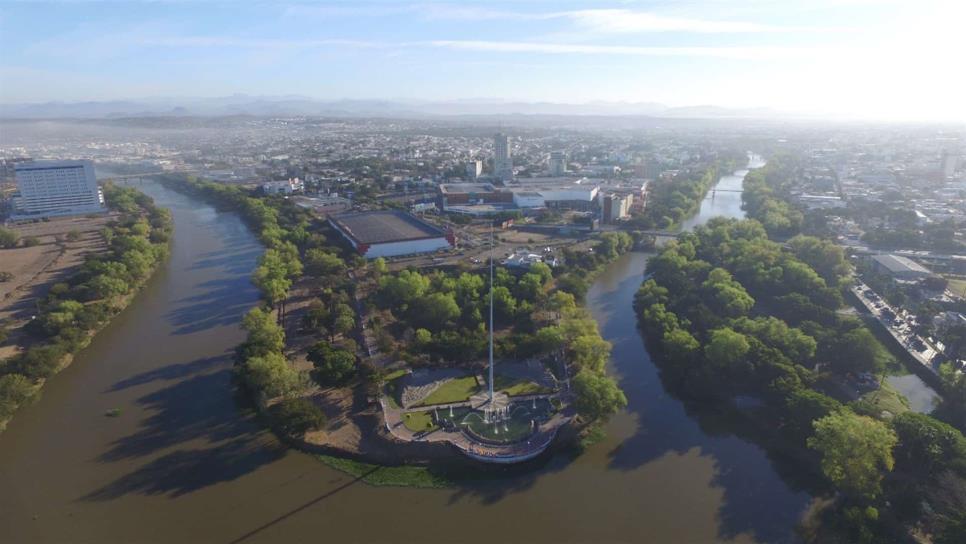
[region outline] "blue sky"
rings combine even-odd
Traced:
[[[485,2],[239,2],[194,0],[18,2],[2,0],[0,8],[0,102],[76,101],[155,97],[294,94],[324,99],[358,98],[440,100],[484,98],[578,103],[596,101],[659,102],[674,106],[708,104],[735,107],[768,107],[787,111],[902,120],[966,120],[966,32],[966,3],[958,1],[829,0],[793,1],[741,0],[577,2],[557,1]]]

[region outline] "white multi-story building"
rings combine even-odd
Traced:
[[[495,151],[493,165],[494,169],[493,176],[503,181],[509,181],[513,179],[513,171],[512,156],[509,137],[505,134],[501,133],[497,133],[494,137],[494,147]]]
[[[475,180],[482,175],[483,169],[483,164],[481,160],[474,160],[466,163],[465,167],[467,178],[470,180]]]
[[[605,195],[601,193],[600,197],[601,218],[603,223],[608,224],[612,224],[629,217],[631,208],[634,202],[634,195],[630,193],[619,194],[615,193]]]
[[[17,212],[13,218],[47,217],[96,213],[104,211],[104,198],[98,186],[92,161],[87,160],[76,161],[31,161],[19,163],[14,168],[19,191],[19,195],[15,201]]]
[[[562,151],[554,151],[549,154],[548,166],[549,176],[560,177],[566,175],[566,154]]]
[[[286,195],[304,191],[304,182],[300,181],[298,177],[287,180],[274,181],[263,183],[262,188],[265,194],[286,194]]]

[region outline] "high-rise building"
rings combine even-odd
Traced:
[[[942,174],[944,178],[952,178],[957,167],[958,156],[948,150],[943,151],[941,166]]]
[[[509,181],[513,179],[513,168],[510,143],[510,139],[506,134],[498,133],[494,137],[494,145],[495,151],[493,165],[494,169],[493,176],[503,181]]]
[[[564,176],[566,172],[566,154],[562,151],[554,151],[550,153],[549,160],[549,172],[551,176],[556,177]]]
[[[626,218],[630,215],[630,211],[634,203],[634,197],[632,193],[618,194],[613,193],[609,194],[601,194],[601,222],[607,224],[612,224]]]
[[[67,215],[79,215],[104,211],[104,200],[96,180],[93,164],[88,160],[77,161],[32,161],[15,164],[15,172],[20,196],[16,199],[17,217],[45,217]]]
[[[483,169],[483,164],[481,160],[475,160],[473,161],[469,161],[466,165],[466,174],[468,179],[473,180],[477,178],[482,175]]]

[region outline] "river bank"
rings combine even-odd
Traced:
[[[808,496],[783,479],[782,467],[762,449],[725,429],[711,413],[701,417],[665,391],[637,330],[631,302],[649,255],[630,252],[599,273],[587,295],[587,305],[613,349],[608,367],[628,395],[629,407],[608,422],[606,438],[580,456],[553,455],[524,471],[501,470],[439,490],[368,486],[365,479],[329,468],[313,456],[286,449],[246,410],[240,410],[231,392],[232,350],[245,336],[238,326],[242,316],[259,298],[248,277],[262,248],[239,218],[150,183],[142,187],[173,213],[176,226],[171,256],[131,305],[95,338],[79,360],[49,384],[42,400],[23,410],[0,439],[0,521],[11,542],[271,542],[319,538],[364,542],[451,542],[455,534],[468,543],[492,540],[492,518],[513,529],[514,540],[542,543],[638,541],[751,544],[795,542],[795,527],[811,502]],[[104,418],[105,409],[122,407],[121,417]],[[382,468],[366,477],[379,479]]]
[[[19,353],[3,360],[0,366],[0,433],[4,430],[18,407],[36,400],[47,381],[71,365],[77,354],[89,346],[92,340],[114,317],[125,309],[168,256],[172,224],[169,214],[154,205],[150,198],[134,190],[111,185],[105,188],[107,207],[114,215],[96,235],[102,238],[104,250],[85,255],[83,262],[66,275],[55,276],[58,282],[48,286],[32,285],[31,290],[35,295],[33,314],[17,329]]]

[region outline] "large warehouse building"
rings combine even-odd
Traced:
[[[438,228],[407,213],[391,210],[383,210],[329,216],[329,223],[344,236],[360,254],[368,258],[389,257],[430,252],[455,246],[454,234],[445,232]]]
[[[872,260],[874,268],[880,272],[891,276],[896,279],[905,280],[917,280],[925,278],[932,275],[931,271],[918,263],[906,257],[890,254],[873,255]]]

